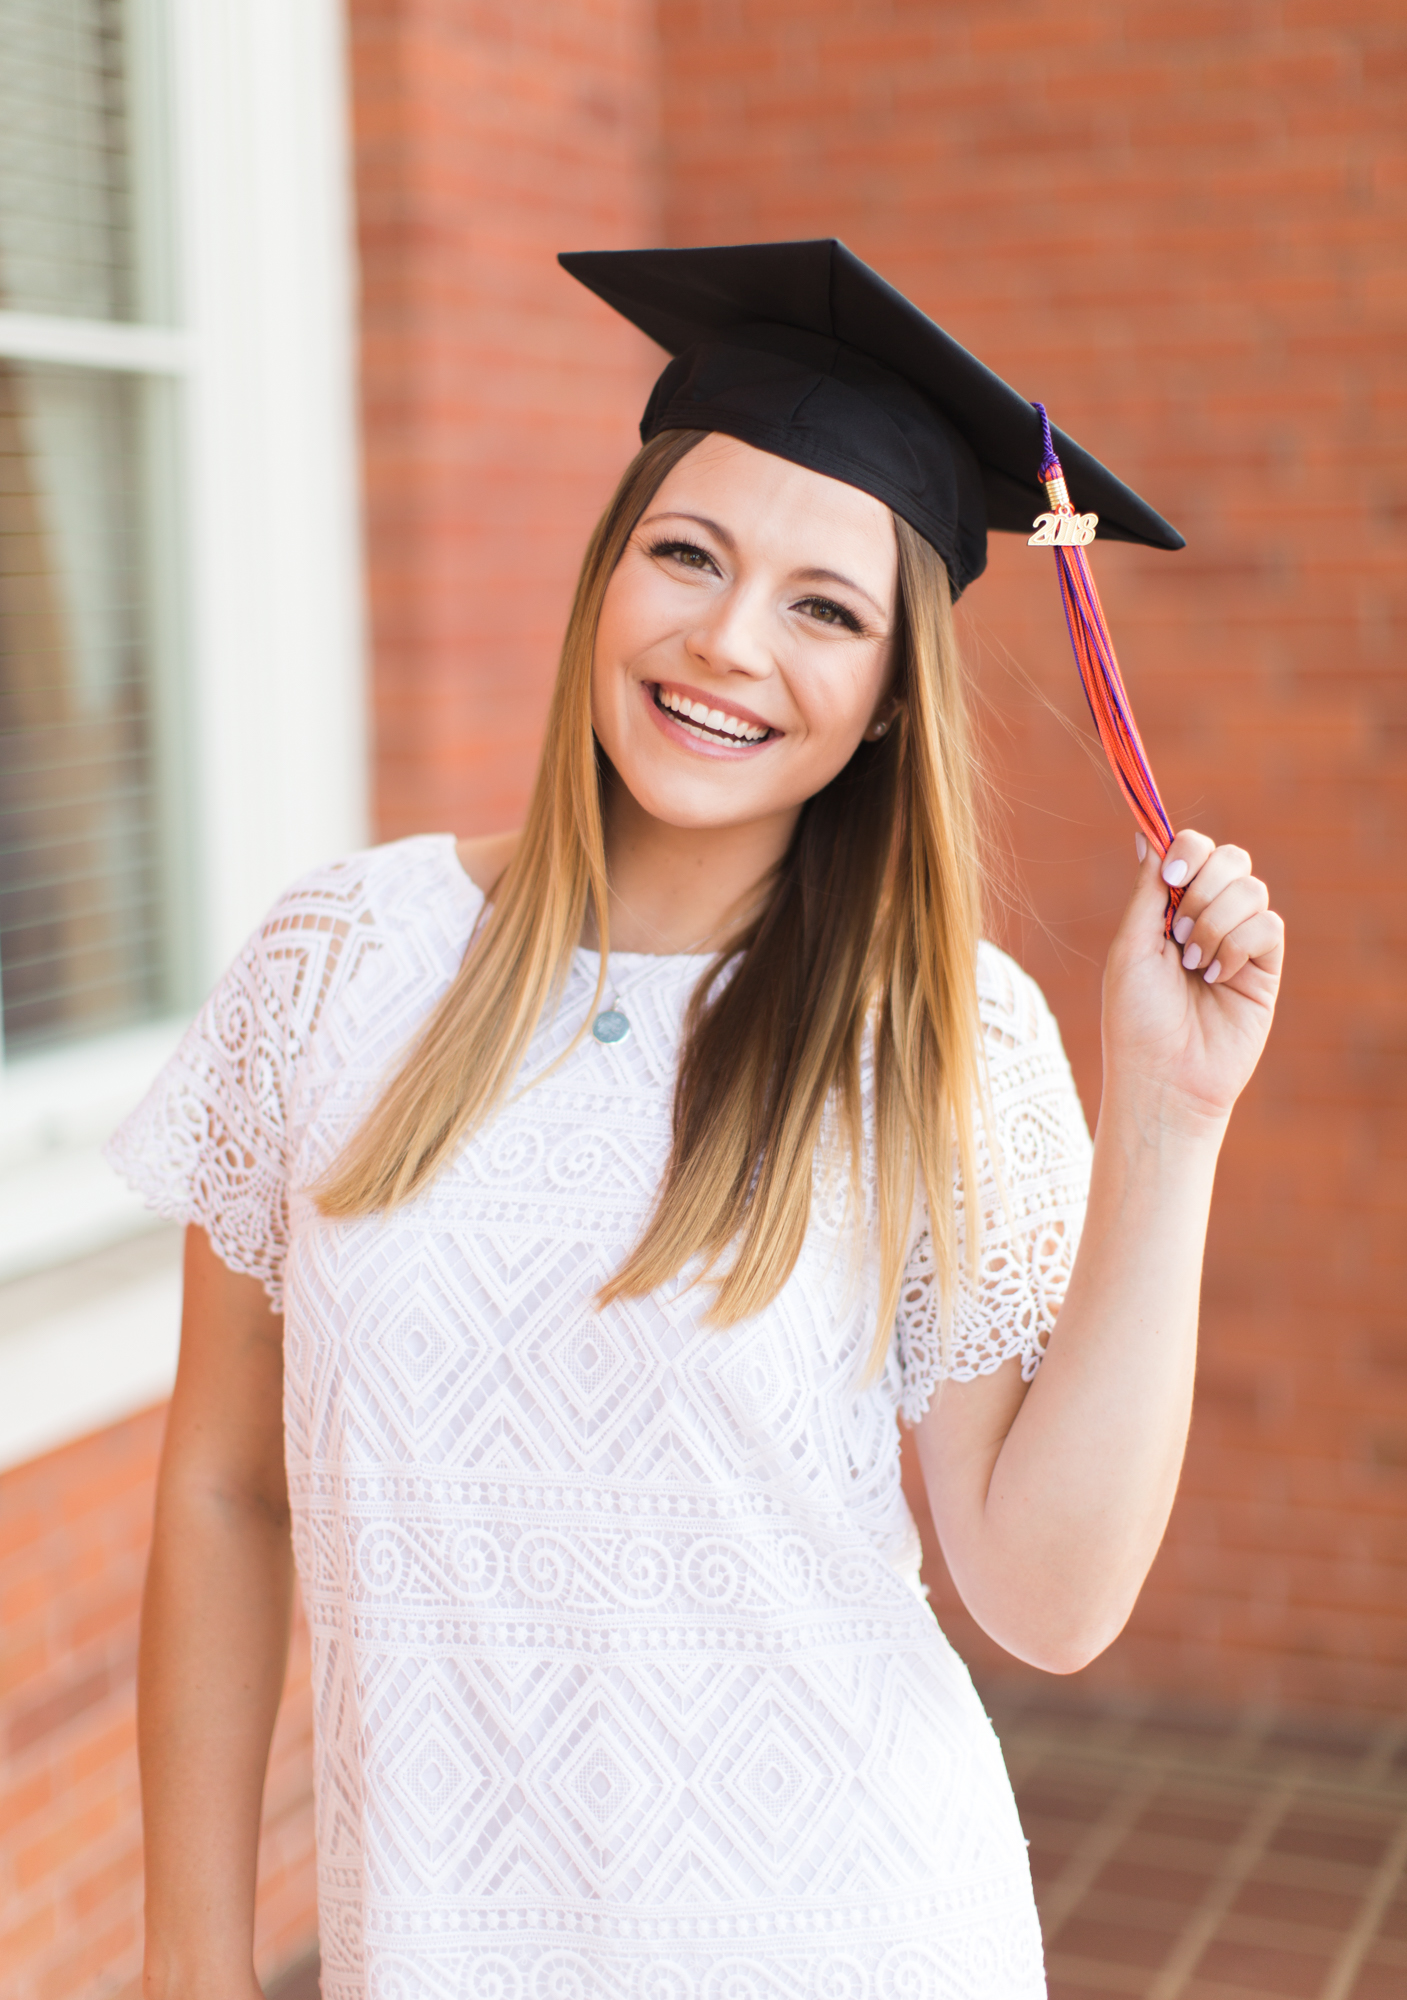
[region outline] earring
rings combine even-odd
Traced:
[[[871,739],[877,740],[887,733],[889,722],[886,720],[875,723],[870,731]]]

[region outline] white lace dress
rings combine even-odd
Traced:
[[[1045,1989],[1025,1848],[998,1747],[968,1677],[914,1586],[915,1536],[899,1487],[896,1408],[918,1418],[941,1371],[930,1254],[919,1237],[890,1366],[873,1390],[854,1386],[873,1334],[874,1273],[858,1264],[824,1176],[800,1263],[771,1307],[726,1332],[702,1325],[703,1298],[681,1281],[598,1312],[592,1298],[637,1237],[666,1163],[679,1024],[701,960],[620,956],[612,967],[633,1032],[613,1047],[590,1038],[475,1138],[425,1196],[387,1219],[328,1224],[307,1196],[458,965],[481,903],[445,836],[404,841],[320,870],[283,898],[206,1004],[177,1054],[111,1145],[113,1161],[163,1214],[202,1225],[231,1269],[259,1276],[285,1314],[287,1455],[298,1569],[313,1637],[323,1992],[331,2000],[1035,2000]],[[1014,1355],[1032,1373],[1064,1289],[1083,1204],[1090,1145],[1054,1023],[1034,985],[1004,955],[983,947],[980,1001],[1007,1208],[993,1219],[976,1286],[959,1299],[952,1371],[966,1380]],[[587,1016],[597,961],[584,951],[526,1066],[537,1076]]]

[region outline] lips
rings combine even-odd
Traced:
[[[778,732],[754,715],[727,707],[685,689],[656,684],[651,691],[655,706],[676,726],[696,740],[729,748],[750,748],[766,742]]]

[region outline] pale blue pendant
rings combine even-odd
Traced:
[[[604,1044],[613,1044],[622,1041],[630,1032],[630,1022],[623,1013],[613,1007],[598,1014],[593,1022],[591,1031],[595,1039]]]

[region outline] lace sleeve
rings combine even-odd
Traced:
[[[960,1194],[957,1212],[959,1261],[946,1356],[941,1341],[942,1306],[930,1229],[925,1221],[907,1266],[898,1319],[903,1415],[911,1425],[923,1417],[937,1382],[945,1378],[967,1381],[996,1370],[1006,1359],[1019,1358],[1024,1381],[1033,1378],[1064,1296],[1079,1239],[1088,1188],[1091,1142],[1056,1024],[1036,984],[1001,952],[984,943],[979,960],[979,1007],[989,1078],[988,1112],[978,1121],[977,1142],[981,1238],[974,1273],[966,1267],[967,1214]]]
[[[168,1219],[200,1225],[229,1269],[261,1279],[276,1311],[282,1310],[282,1278],[288,1235],[288,1108],[297,1065],[335,983],[375,940],[365,894],[365,856],[320,869],[284,895],[246,945],[203,1006],[172,1059],[106,1147],[106,1157],[152,1208]]]

